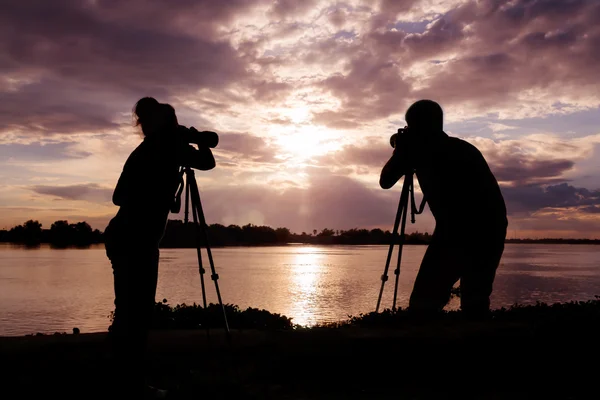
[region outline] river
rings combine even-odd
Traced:
[[[374,311],[387,253],[387,246],[335,246],[290,245],[273,247],[235,247],[212,249],[216,268],[220,277],[218,281],[224,302],[241,306],[261,308],[293,318],[293,322],[304,325],[340,320],[352,315]],[[113,309],[112,271],[102,245],[84,249],[53,249],[47,246],[31,249],[9,244],[0,244],[0,335],[9,336],[37,333],[69,332],[76,326],[84,333],[106,331],[110,322],[108,316]],[[491,301],[494,308],[515,304],[530,304],[540,301],[550,303],[577,300],[589,300],[600,294],[600,246],[581,245],[508,244],[498,271]],[[156,300],[167,299],[170,305],[202,303],[196,249],[162,249]],[[406,306],[426,246],[405,246],[399,288],[398,306]],[[384,292],[383,307],[391,307],[393,288],[393,265]],[[207,296],[210,302],[217,302],[212,280],[207,279]],[[447,305],[449,309],[457,308],[459,304],[456,298]]]

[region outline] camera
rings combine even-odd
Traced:
[[[186,127],[179,124],[176,134],[180,149],[179,163],[183,166],[185,166],[201,170],[213,169],[214,165],[214,159],[211,163],[207,161],[207,155],[206,151],[216,147],[219,141],[217,133],[210,131],[199,131],[193,127]],[[197,144],[198,148],[192,146]]]
[[[199,131],[195,128],[193,126],[188,128],[182,125],[178,125],[177,132],[181,139],[180,140],[188,144],[195,144],[199,146],[211,148],[215,148],[218,144],[219,140],[218,136],[215,132],[209,131]]]
[[[390,137],[390,143],[391,147],[395,149],[396,147],[397,139],[399,135],[402,137],[406,137],[406,135],[408,135],[409,130],[408,126],[403,127],[405,128],[400,128],[396,131],[398,132],[394,134]]]

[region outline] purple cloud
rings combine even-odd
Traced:
[[[56,198],[67,200],[83,200],[100,203],[110,202],[112,197],[113,189],[92,183],[82,184],[61,186],[39,185],[31,186],[29,189],[38,194],[52,196]]]
[[[504,4],[492,0],[480,2],[467,1],[433,21],[423,33],[407,33],[401,30],[382,29],[380,22],[375,24],[357,40],[344,47],[329,38],[314,46],[306,55],[308,61],[325,60],[333,54],[347,61],[345,71],[323,80],[319,86],[342,101],[340,109],[315,112],[315,121],[336,128],[347,128],[392,115],[403,113],[408,103],[419,98],[434,98],[446,106],[465,103],[482,110],[501,105],[512,105],[525,90],[545,90],[558,81],[564,87],[569,87],[569,95],[596,95],[598,86],[595,77],[600,55],[600,31],[596,29],[600,7],[600,3],[585,0],[564,2],[520,0]],[[415,77],[406,73],[416,61],[429,61],[440,66],[420,77]],[[382,2],[382,9],[392,7],[384,20],[389,21],[397,12],[410,9],[412,3]]]
[[[508,205],[508,210],[511,214],[525,212],[534,212],[546,208],[564,208],[586,206],[579,209],[585,213],[595,213],[596,206],[600,206],[600,191],[593,191],[583,188],[578,188],[564,183],[546,186],[534,185],[511,187],[505,187],[501,189]]]
[[[236,16],[264,2],[237,0],[231,2],[191,1],[178,2],[176,6],[157,1],[147,2],[137,1],[125,2],[103,1],[76,3],[59,0],[51,4],[41,1],[30,3],[9,2],[0,5],[0,76],[5,76],[14,88],[0,91],[0,131],[17,129],[32,134],[98,131],[118,127],[119,114],[130,109],[137,99],[148,94],[165,101],[203,89],[221,92],[236,83],[241,83],[249,90],[248,97],[227,98],[227,102],[268,101],[282,98],[291,86],[267,75],[263,76],[247,68],[252,59],[239,53],[219,31]],[[205,104],[205,107],[221,108],[219,104]]]

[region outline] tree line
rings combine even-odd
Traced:
[[[265,245],[276,245],[293,243],[314,244],[339,244],[358,245],[389,244],[392,240],[392,232],[379,229],[368,230],[364,229],[335,230],[326,228],[320,231],[315,230],[311,233],[303,232],[299,234],[291,232],[288,228],[282,227],[275,228],[250,224],[242,226],[234,225],[225,226],[220,224],[211,224],[207,229],[209,244],[213,246],[242,246]],[[196,226],[191,223],[187,224],[180,220],[169,220],[161,243],[161,247],[196,247]],[[406,244],[428,244],[431,236],[427,233],[417,232],[405,235]],[[204,238],[200,235],[202,245],[204,245]]]
[[[234,225],[210,224],[207,229],[209,244],[216,247],[232,246],[280,245],[292,243],[313,244],[370,245],[386,245],[392,243],[393,235],[389,230],[373,229],[363,229],[335,230],[327,228],[318,231],[295,233],[284,227],[275,228],[250,224],[242,226]],[[56,247],[85,246],[104,242],[103,233],[97,229],[93,230],[87,222],[70,223],[65,220],[55,221],[48,229],[44,229],[39,221],[29,220],[8,230],[0,230],[0,242],[9,242],[33,245],[48,243]],[[201,246],[206,246],[203,235],[196,231],[197,225],[179,220],[169,220],[161,243],[162,248],[191,248],[196,246],[196,234],[199,234]],[[599,239],[549,239],[506,239],[507,243],[570,244],[600,244]],[[405,235],[405,244],[429,244],[432,236],[427,233],[414,232]]]
[[[250,224],[242,226],[234,225],[225,226],[220,224],[210,224],[207,229],[209,244],[216,247],[231,246],[278,245],[292,243],[319,244],[353,244],[357,245],[380,244],[391,244],[392,236],[391,232],[378,229],[369,230],[365,229],[334,230],[326,228],[320,231],[315,230],[311,233],[293,233],[287,228],[283,227],[275,228]],[[93,230],[87,222],[70,223],[64,220],[55,221],[48,229],[44,229],[41,223],[35,220],[29,220],[8,230],[0,230],[0,242],[8,242],[37,245],[45,242],[57,247],[74,246],[84,246],[104,242],[103,233],[97,229]],[[161,244],[162,248],[182,248],[195,247],[198,233],[201,245],[205,247],[205,241],[201,232],[197,231],[198,227],[192,223],[186,223],[181,220],[168,220]],[[425,244],[430,242],[430,234],[416,232],[405,235],[406,243],[415,244]]]
[[[38,220],[29,220],[24,223],[7,230],[0,230],[0,242],[8,242],[19,243],[27,245],[38,245],[42,243],[48,243],[56,247],[79,246],[88,246],[92,244],[103,243],[102,233],[97,229],[93,230],[87,222],[70,223],[65,220],[59,220],[54,222],[49,229],[43,229],[43,225]]]

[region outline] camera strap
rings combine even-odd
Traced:
[[[425,205],[427,201],[427,200],[424,195],[423,198],[419,207],[417,211],[414,210],[417,208],[416,205],[414,190],[414,187],[411,183],[410,189],[411,205],[411,223],[415,223],[415,215],[419,215],[423,213]]]
[[[179,213],[181,209],[181,196],[185,185],[184,182],[183,176],[184,172],[183,168],[181,168],[180,173],[179,184],[173,203],[171,207],[171,212],[174,213]]]

